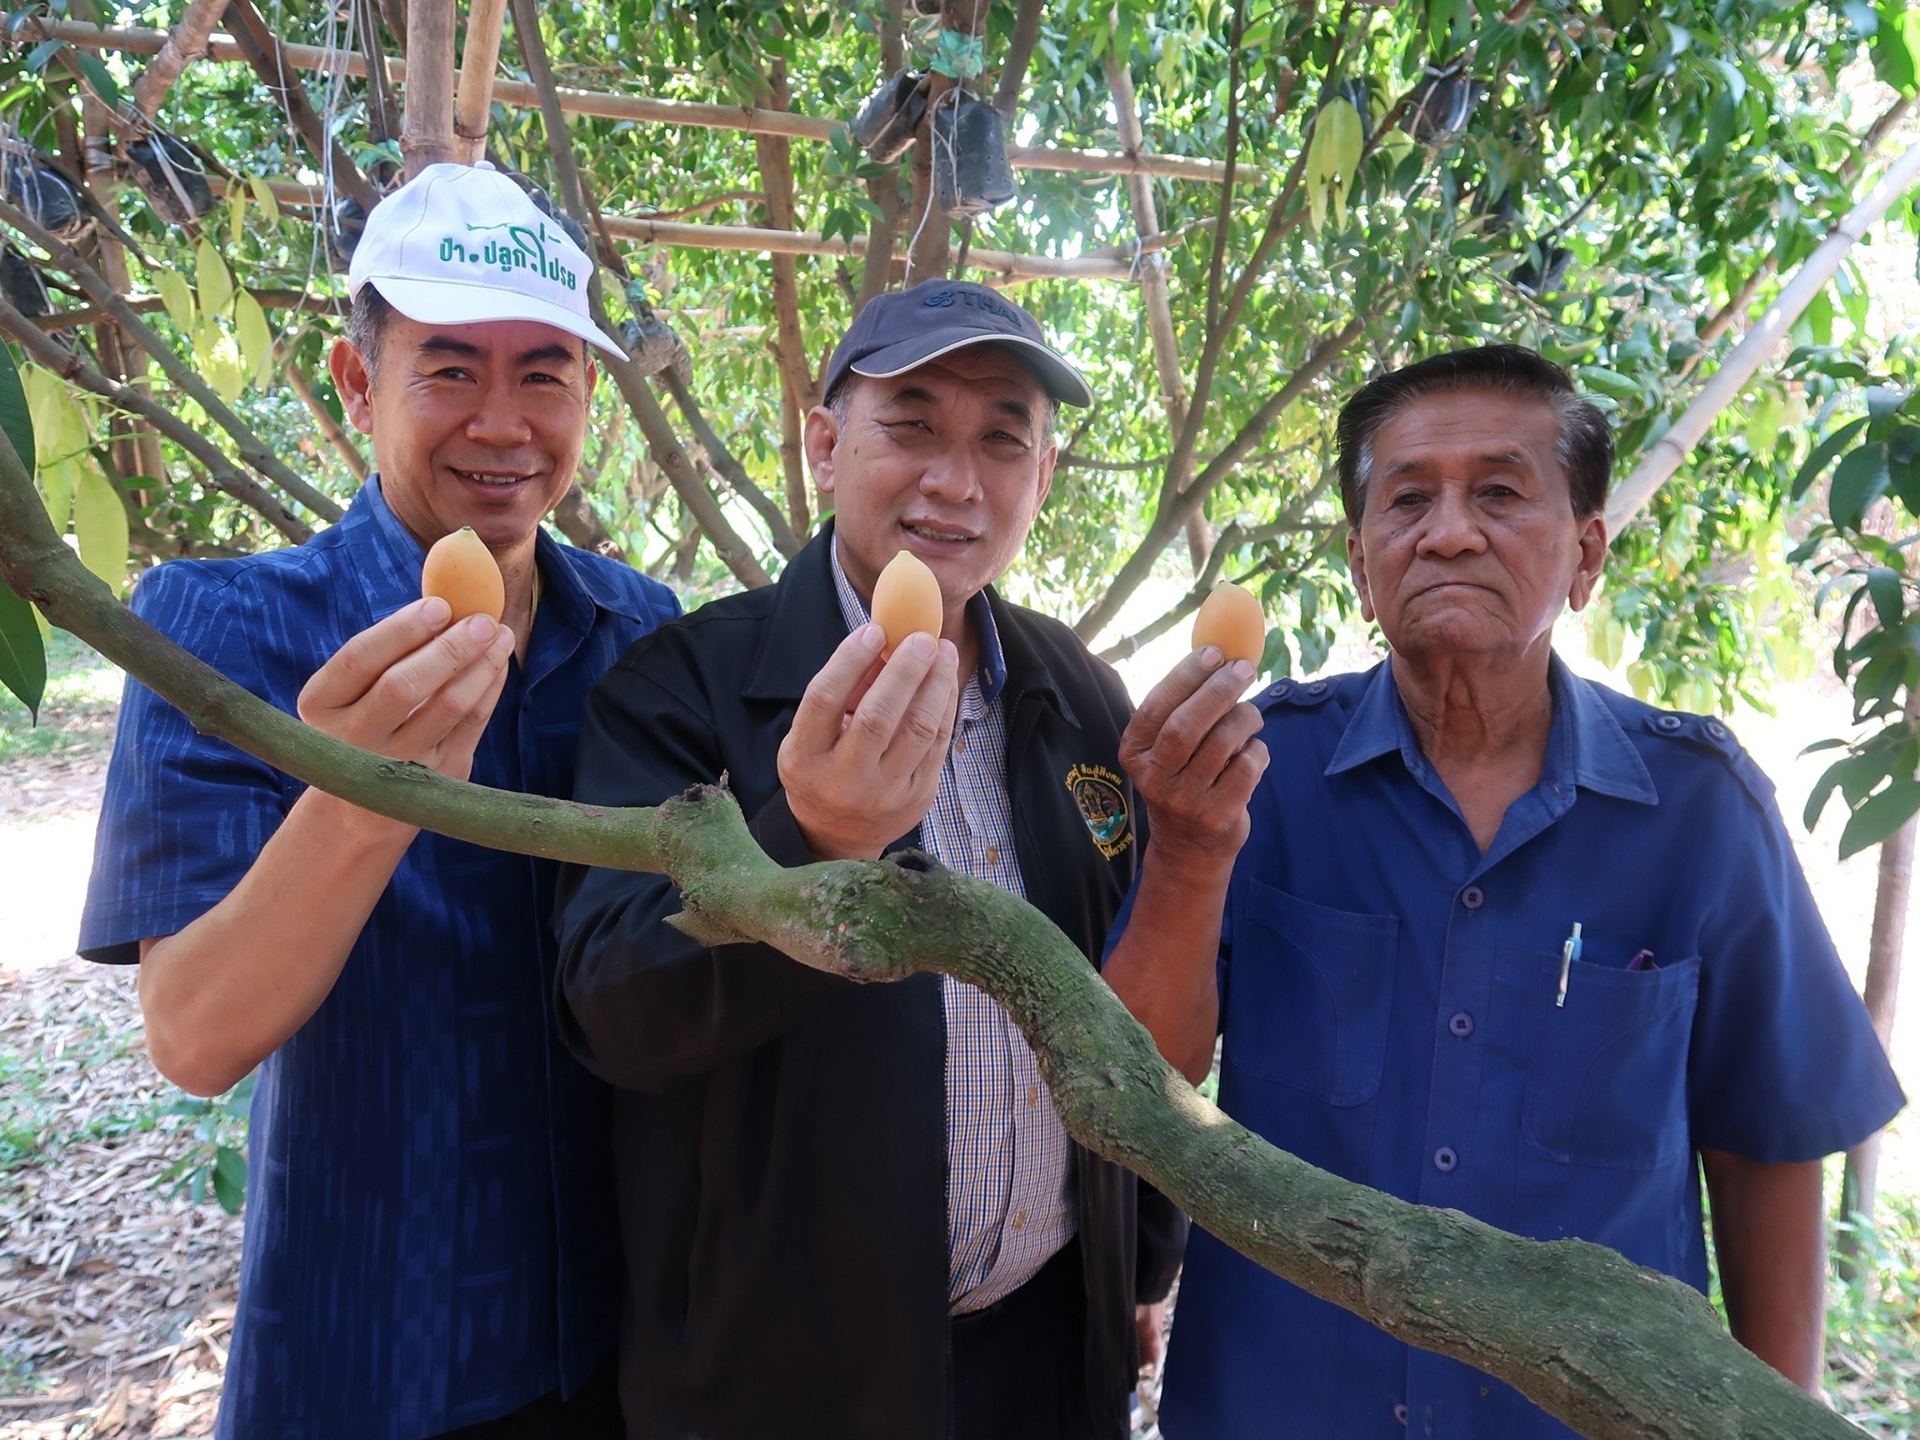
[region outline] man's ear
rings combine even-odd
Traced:
[[[1059,451],[1057,443],[1049,447],[1040,464],[1039,491],[1035,506],[1035,514],[1043,507],[1050,492],[1051,483],[1056,469]]]
[[[824,494],[834,493],[834,453],[839,440],[839,424],[832,411],[823,406],[816,406],[806,416],[803,432],[803,449],[817,489]]]
[[[1608,545],[1605,521],[1602,513],[1595,513],[1584,521],[1578,541],[1580,556],[1570,587],[1569,606],[1575,612],[1583,610],[1591,598],[1604,568]]]
[[[328,368],[347,415],[357,430],[368,435],[373,434],[373,410],[370,397],[372,382],[363,358],[357,348],[346,338],[338,338],[329,352]]]
[[[1346,536],[1346,548],[1350,571],[1360,600],[1363,618],[1369,622],[1375,621],[1377,617],[1370,595],[1365,563],[1365,556],[1358,527],[1349,523]]]

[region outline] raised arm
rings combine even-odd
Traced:
[[[217,1095],[238,1081],[304,1024],[328,996],[362,928],[416,834],[413,828],[367,812],[318,790],[302,793],[239,883],[224,899],[175,934],[142,940],[139,990],[150,1055],[159,1070],[190,1093]],[[304,687],[298,704],[302,719],[333,736],[398,759],[417,761],[458,779],[468,776],[474,751],[500,693],[513,634],[482,616],[451,626],[447,604],[437,599],[412,603],[349,641]]]
[[[1218,1021],[1217,964],[1226,893],[1236,857],[1249,832],[1247,805],[1268,761],[1258,710],[1238,698],[1254,675],[1244,660],[1225,665],[1218,649],[1207,647],[1186,658],[1147,696],[1123,736],[1119,756],[1149,814],[1150,836],[1122,934],[1102,966],[1107,982],[1154,1037],[1164,1058],[1196,1084],[1211,1067]]]

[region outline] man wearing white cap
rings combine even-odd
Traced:
[[[550,930],[552,866],[419,832],[304,787],[191,726],[143,686],[129,681],[110,772],[80,952],[108,964],[137,962],[149,1052],[162,1072],[197,1094],[222,1093],[256,1068],[239,1307],[217,1431],[223,1437],[594,1437],[620,1434],[608,1370],[615,1305],[605,1092],[556,1044],[549,1012],[555,960]],[[670,592],[619,564],[557,544],[538,527],[574,477],[596,374],[587,347],[619,352],[587,317],[588,258],[511,179],[488,168],[436,165],[376,206],[353,258],[351,337],[334,348],[330,369],[352,421],[371,437],[379,467],[341,522],[303,546],[229,562],[169,562],[144,577],[134,610],[241,684],[341,739],[499,788],[567,795],[586,689],[629,643],[678,611]],[[418,599],[425,546],[467,525],[489,546],[507,582],[504,624],[479,617],[452,623],[445,601]]]

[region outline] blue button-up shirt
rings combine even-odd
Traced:
[[[1276,685],[1259,698],[1271,763],[1250,804],[1252,831],[1231,879],[1220,950],[1221,1106],[1280,1147],[1324,1168],[1414,1202],[1462,1210],[1506,1230],[1542,1239],[1583,1236],[1704,1289],[1707,1277],[1696,1150],[1719,1148],[1762,1162],[1808,1161],[1861,1140],[1897,1112],[1903,1097],[1817,913],[1766,781],[1720,721],[1662,712],[1575,677],[1555,660],[1553,720],[1539,783],[1513,803],[1484,855],[1444,784],[1420,752],[1387,663],[1368,673]],[[1454,1440],[1545,1440],[1573,1435],[1506,1386],[1465,1365],[1412,1348],[1263,1271],[1196,1228],[1183,1280],[1161,1415],[1169,1440],[1431,1436]],[[1578,921],[1583,940],[1556,1005],[1567,939]]]
[[[617,1296],[604,1091],[558,1045],[548,1013],[556,953],[550,930],[553,865],[424,833],[411,846],[318,1012],[260,1067],[253,1105],[239,1307],[218,1429],[223,1437],[414,1439],[501,1415],[555,1388],[575,1388],[612,1347]],[[130,680],[118,724],[80,948],[92,960],[133,962],[140,939],[178,932],[236,885],[305,787],[222,741],[199,736],[174,708]],[[134,594],[134,611],[247,689],[290,712],[307,678],[351,636],[418,597],[424,551],[387,508],[376,478],[339,524],[302,546],[230,562],[171,562],[148,573]],[[549,796],[568,796],[586,690],[632,641],[679,611],[671,592],[626,567],[542,537],[536,546],[543,587],[524,669],[516,661],[473,761],[475,782]]]

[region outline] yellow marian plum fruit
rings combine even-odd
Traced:
[[[427,551],[422,578],[422,598],[440,597],[449,603],[454,623],[481,612],[499,623],[505,607],[504,581],[495,558],[470,526],[443,536]]]
[[[1218,647],[1227,662],[1243,659],[1257,666],[1261,660],[1265,644],[1265,619],[1259,602],[1249,591],[1230,581],[1215,586],[1196,614],[1192,634],[1192,648],[1197,650],[1208,645]]]
[[[943,603],[938,581],[929,567],[911,552],[903,549],[884,567],[875,584],[871,617],[884,631],[883,659],[890,659],[897,647],[911,634],[924,632],[938,640],[942,629]]]

